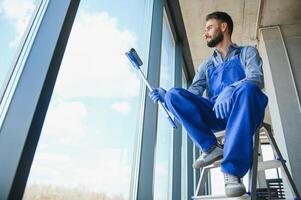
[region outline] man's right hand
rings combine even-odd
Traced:
[[[157,88],[153,89],[153,91],[149,93],[150,98],[156,103],[159,101],[161,101],[163,103],[165,102],[165,98],[166,90],[160,87],[161,88]]]
[[[213,110],[215,113],[217,118],[225,119],[229,116],[232,109],[230,108],[232,107],[231,102],[231,96],[235,88],[236,87],[231,86],[227,86],[219,95],[217,98],[213,108]]]

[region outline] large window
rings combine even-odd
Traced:
[[[159,200],[168,199],[170,181],[169,178],[171,177],[170,162],[171,154],[170,150],[172,149],[171,144],[173,131],[171,126],[168,122],[164,113],[163,109],[159,109],[158,115],[157,136],[157,142],[155,152],[155,160],[154,199]],[[175,44],[165,11],[164,11],[163,25],[162,34],[161,59],[160,76],[160,87],[161,87],[167,90],[174,86],[175,55]]]
[[[128,199],[136,129],[138,121],[140,98],[140,82],[124,53],[132,47],[136,48],[143,61],[147,61],[148,41],[150,30],[150,15],[151,1],[132,0],[120,2],[91,0],[81,2],[70,36],[43,128],[28,180],[24,199],[35,199],[39,197],[47,199]]]

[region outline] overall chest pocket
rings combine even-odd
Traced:
[[[223,69],[220,73],[221,79],[221,84],[225,87],[234,83],[246,77],[245,73],[241,64],[238,56],[235,57],[235,58],[231,60],[226,64],[224,65]]]
[[[218,95],[225,87],[234,83],[244,78],[245,78],[245,73],[241,64],[238,56],[235,56],[234,58],[229,61],[226,61],[221,64],[217,66],[212,65],[208,67],[209,85],[210,85],[209,90],[209,97],[213,97]]]

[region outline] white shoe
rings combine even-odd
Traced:
[[[229,197],[238,197],[243,195],[247,192],[246,191],[245,187],[241,181],[242,180],[238,177],[230,174],[224,173],[225,191],[226,196]]]
[[[197,169],[198,168],[204,167],[209,165],[213,163],[218,160],[222,159],[223,157],[223,150],[222,148],[218,146],[215,146],[207,152],[202,152],[202,153],[198,159],[194,162],[192,166]]]

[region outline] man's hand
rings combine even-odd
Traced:
[[[159,101],[163,102],[163,103],[165,102],[165,98],[166,90],[160,87],[161,88],[157,88],[153,89],[153,91],[149,93],[150,98],[156,103]]]
[[[216,117],[219,118],[225,119],[229,116],[231,108],[231,97],[232,93],[235,88],[231,86],[227,86],[219,95],[217,98],[213,108],[213,111],[215,111]]]

